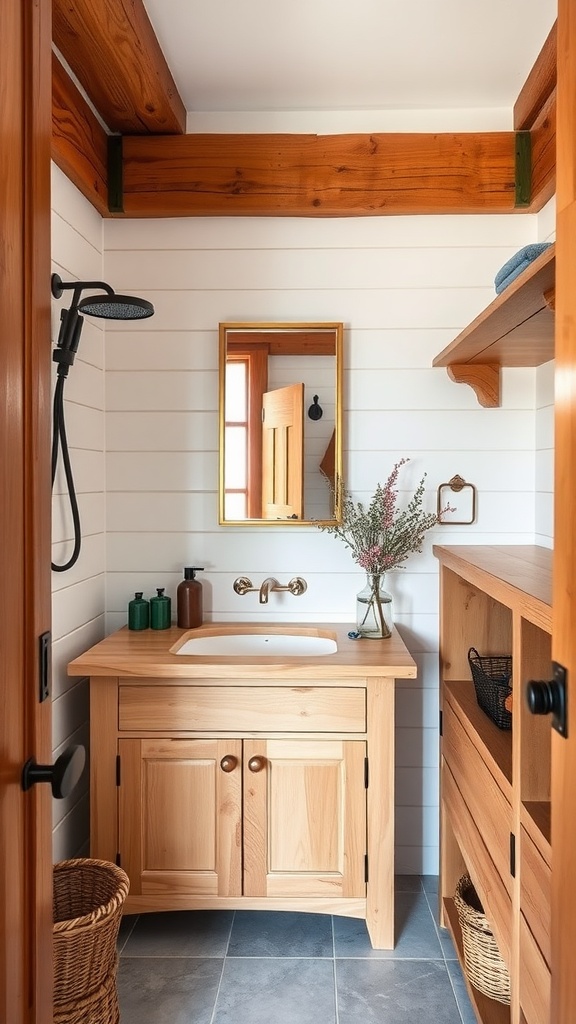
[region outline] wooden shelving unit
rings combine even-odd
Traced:
[[[511,799],[512,775],[512,731],[501,730],[486,716],[477,703],[473,683],[467,679],[461,682],[445,682],[445,695],[458,710],[472,741],[484,757],[492,773],[496,778],[506,796]]]
[[[550,983],[551,751],[549,719],[531,716],[523,694],[528,680],[549,678],[551,670],[551,585],[552,551],[534,546],[438,546],[433,549],[441,564],[440,651],[441,699],[443,728],[441,770],[441,852],[440,905],[441,921],[453,934],[459,957],[463,961],[458,919],[452,898],[460,875],[468,871],[481,900],[501,954],[510,972],[512,998],[510,1008],[483,998],[472,989],[471,996],[479,1024],[549,1024]],[[482,654],[512,654],[513,671],[512,730],[500,730],[477,705],[466,656],[472,645]]]
[[[452,379],[468,384],[474,388],[480,404],[487,407],[500,405],[500,367],[538,366],[554,358],[555,254],[555,247],[553,243],[476,317],[433,361],[434,367],[446,367]]]

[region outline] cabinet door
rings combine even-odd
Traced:
[[[241,894],[241,741],[210,739],[125,739],[119,741],[121,764],[121,784],[119,792],[119,841],[122,865],[130,877],[132,895],[175,894],[234,896]]]
[[[250,896],[288,897],[297,896],[364,897],[366,893],[365,874],[366,835],[365,743],[360,741],[321,740],[252,740],[244,740],[244,895]]]

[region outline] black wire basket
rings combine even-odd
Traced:
[[[512,657],[507,655],[501,656],[480,656],[475,648],[471,647],[468,652],[468,659],[474,684],[478,705],[499,728],[505,730],[510,730],[512,726],[511,698],[512,688],[510,681],[512,674]]]

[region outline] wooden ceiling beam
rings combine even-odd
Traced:
[[[180,134],[186,130],[186,111],[151,24],[142,0],[53,0],[53,40],[111,132],[129,133]]]
[[[52,159],[98,211],[103,216],[108,216],[108,176],[107,167],[108,137],[92,110],[56,56],[52,53]]]
[[[123,138],[124,217],[195,216],[349,216],[398,214],[505,213],[514,211],[515,185],[514,132],[483,133],[332,135],[188,135],[176,137],[127,137]]]
[[[532,148],[532,188],[529,212],[538,212],[554,195],[556,187],[556,89],[549,97],[539,114],[531,130]]]
[[[557,49],[557,27],[555,22],[530,72],[514,106],[514,128],[518,131],[532,129],[542,109],[546,104],[556,87]]]

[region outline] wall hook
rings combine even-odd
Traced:
[[[318,403],[319,396],[314,394],[313,399],[313,404],[309,407],[308,414],[309,418],[313,420],[318,420],[322,418],[323,414],[323,410]]]

